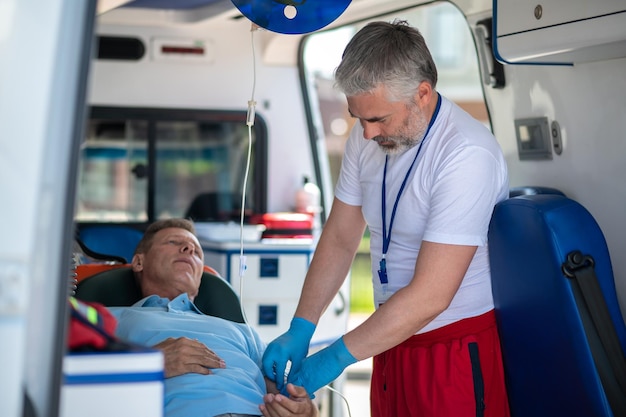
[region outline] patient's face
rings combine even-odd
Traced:
[[[146,253],[136,255],[133,259],[133,269],[142,273],[142,290],[145,296],[155,294],[172,299],[186,291],[192,300],[197,294],[200,283],[204,265],[204,255],[197,238],[189,231],[177,228],[165,228],[156,233],[151,246]]]

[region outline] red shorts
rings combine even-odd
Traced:
[[[371,417],[406,417],[410,416],[429,417],[509,417],[508,401],[505,386],[499,339],[493,310],[479,316],[462,320],[435,330],[414,336],[397,346],[374,357],[371,390]]]

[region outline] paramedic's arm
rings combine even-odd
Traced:
[[[448,307],[458,289],[475,252],[476,246],[449,245],[423,242],[417,260],[413,279],[407,286],[395,293],[361,325],[329,346],[304,359],[299,369],[289,374],[288,381],[303,386],[308,392],[313,393],[339,376],[346,367],[359,360],[376,355],[401,343],[423,327]]]
[[[291,370],[297,370],[308,353],[310,341],[320,316],[337,293],[347,275],[365,228],[365,224],[360,207],[347,205],[335,198],[329,218],[325,225],[306,276],[298,306],[288,330],[268,345],[262,359],[262,372],[275,382],[282,393],[286,394],[283,378],[288,362],[291,361]]]
[[[442,244],[423,241],[416,263],[414,275],[409,285],[398,291],[361,325],[344,336],[345,345],[351,354],[358,360],[373,356],[399,344],[417,332],[448,307],[458,289],[474,255],[477,247],[473,246]]]
[[[295,417],[299,416],[304,417],[318,417],[318,410],[316,406],[313,402],[304,388],[290,384],[287,385],[287,390],[289,397],[279,394],[274,382],[266,378],[267,388],[268,394],[264,396],[264,404],[260,405],[259,408],[264,417],[279,417],[290,416]]]
[[[294,316],[303,318],[317,325],[319,319],[336,294],[346,278],[363,235],[366,224],[362,214],[360,206],[351,206],[335,198],[329,217],[325,224],[313,258],[306,276],[298,306]]]
[[[225,364],[223,360],[201,342],[183,337],[178,338],[169,338],[154,346],[154,348],[161,350],[164,356],[164,367],[165,377],[168,378],[189,373],[195,373],[207,375],[212,373],[211,368],[225,368]]]

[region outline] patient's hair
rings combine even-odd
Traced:
[[[151,248],[155,234],[164,229],[169,228],[178,228],[186,230],[195,235],[196,233],[193,222],[187,219],[177,218],[173,218],[171,219],[167,219],[159,220],[151,224],[146,230],[142,238],[135,249],[135,254],[140,253],[146,253]]]

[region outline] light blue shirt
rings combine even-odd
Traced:
[[[260,367],[262,356],[265,346],[256,333],[246,325],[202,314],[184,293],[172,300],[154,295],[143,299],[130,307],[110,307],[111,311],[118,320],[117,335],[123,339],[146,346],[153,346],[170,337],[177,338],[182,336],[200,341],[226,362],[226,369],[213,369],[211,375],[187,374],[165,379],[165,417],[210,417],[227,413],[234,413],[260,415],[258,407],[263,401],[262,397],[266,392],[266,386]]]

